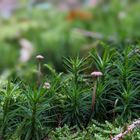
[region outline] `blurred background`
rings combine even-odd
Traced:
[[[103,41],[108,44],[117,46],[122,47],[126,44],[138,44],[140,37],[140,17],[139,19],[140,1],[138,0],[0,0],[0,68],[0,74],[1,79],[6,77],[11,74],[21,77],[25,77],[29,80],[36,72],[36,63],[35,56],[39,54],[43,55],[45,57],[44,62],[49,64],[53,66],[57,71],[63,71],[62,58],[70,56],[74,57],[77,55],[81,56],[86,56],[92,48],[99,47],[99,42]]]

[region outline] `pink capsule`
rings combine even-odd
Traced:
[[[95,71],[91,73],[91,76],[98,77],[103,75],[102,72],[98,71]]]

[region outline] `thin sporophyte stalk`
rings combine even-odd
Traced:
[[[37,82],[39,86],[41,82],[42,71],[41,68],[41,61],[45,58],[41,55],[37,55],[36,58],[38,62],[38,66],[37,70],[38,68],[37,73],[37,77],[38,81]]]
[[[96,96],[97,84],[98,78],[102,76],[103,75],[102,72],[98,71],[95,71],[91,73],[92,78],[93,76],[94,81],[93,86],[92,99],[91,111],[89,117],[87,121],[86,126],[87,127],[89,123],[92,118],[93,112],[94,114],[94,109]]]

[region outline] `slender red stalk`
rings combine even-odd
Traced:
[[[92,116],[94,112],[95,100],[96,96],[97,82],[97,77],[95,77],[95,79],[93,87],[92,99],[92,103],[91,110],[89,117],[85,126],[86,127],[87,127],[89,123],[92,118]]]
[[[96,94],[97,82],[97,80],[95,80],[93,88],[92,101],[92,106],[91,113],[95,112],[94,111],[95,102]]]
[[[37,55],[36,58],[38,61],[38,74],[37,72],[38,80],[37,82],[39,86],[41,82],[41,74],[42,76],[41,69],[41,61],[45,58],[41,55]]]
[[[98,71],[95,71],[91,73],[91,77],[92,75],[94,79],[93,92],[92,97],[92,101],[91,112],[87,121],[85,127],[87,127],[89,123],[92,118],[92,116],[94,112],[95,101],[96,95],[97,83],[98,77],[102,76],[103,75],[102,72]]]

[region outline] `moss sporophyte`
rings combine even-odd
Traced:
[[[37,80],[38,85],[40,85],[42,72],[41,71],[41,61],[45,58],[41,55],[37,55],[36,58],[38,62],[38,70],[37,74],[38,78],[38,82]]]
[[[87,127],[92,117],[94,110],[95,102],[96,94],[97,84],[98,78],[102,76],[103,75],[102,72],[98,71],[94,71],[91,73],[91,77],[92,76],[94,80],[93,85],[92,99],[91,112],[89,118],[86,124],[86,128]]]

